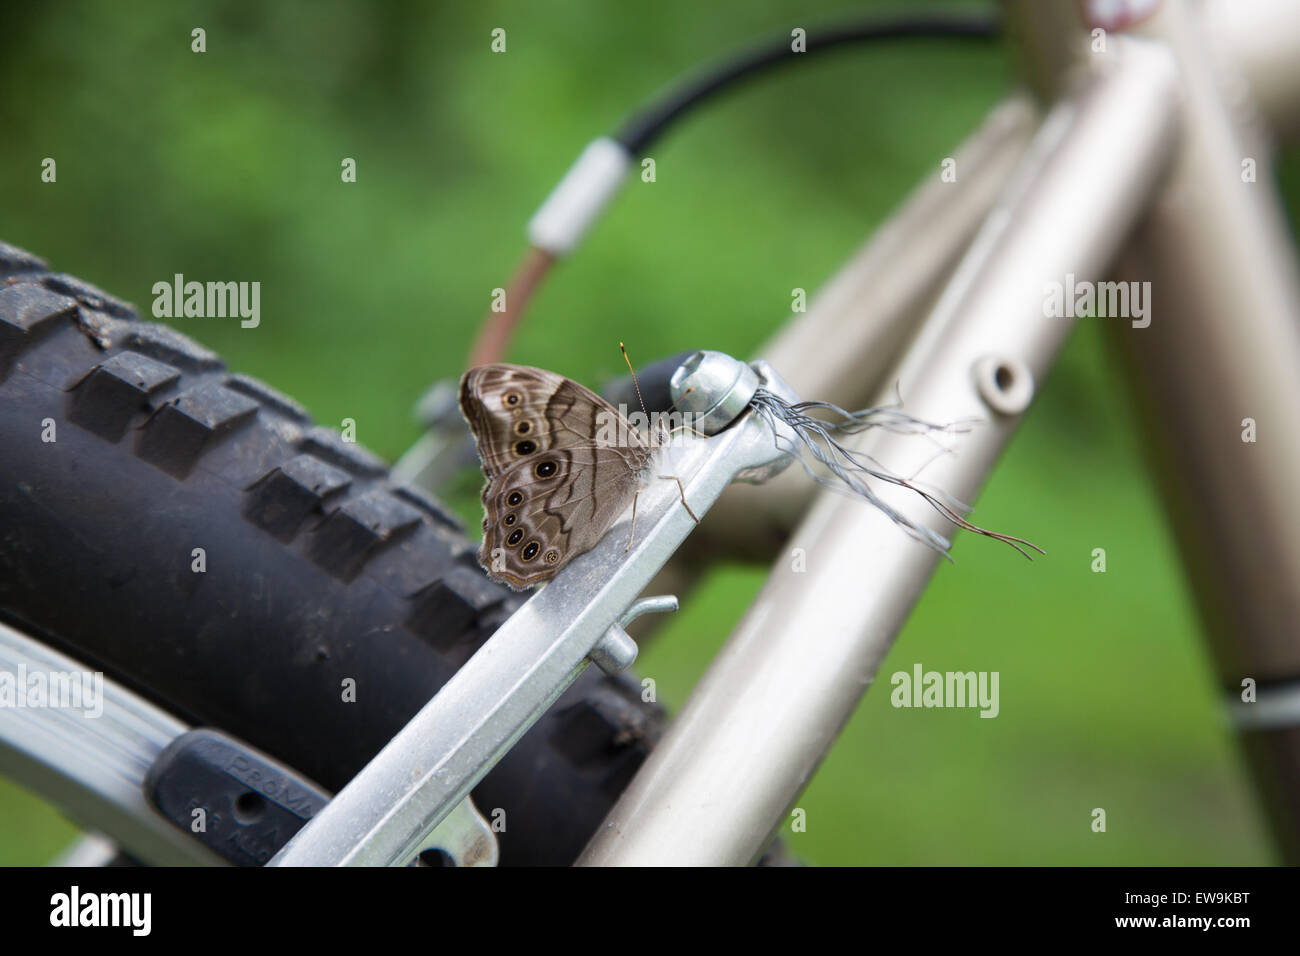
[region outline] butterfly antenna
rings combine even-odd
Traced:
[[[643,414],[649,419],[649,414],[644,402],[637,379],[624,344],[620,341],[619,346],[630,372]]]

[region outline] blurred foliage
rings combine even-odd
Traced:
[[[356,419],[359,439],[391,460],[418,436],[409,408],[430,381],[458,375],[492,288],[503,283],[521,250],[524,221],[582,146],[671,79],[744,43],[873,5],[830,2],[660,0],[657,4],[341,2],[53,4],[10,7],[1,36],[0,236],[149,310],[153,283],[173,276],[262,282],[262,325],[245,331],[232,319],[176,319],[173,324],[307,405],[322,422]],[[979,522],[1031,538],[1050,552],[1032,565],[986,539],[961,538],[854,718],[800,803],[808,812],[808,832],[787,836],[797,854],[818,863],[1254,863],[1273,859],[1244,767],[1222,722],[1214,682],[1166,530],[1137,455],[1141,441],[1092,319],[1083,323],[979,504]],[[787,318],[791,287],[817,288],[1015,82],[1014,56],[998,45],[906,42],[832,56],[764,80],[689,119],[655,151],[657,183],[632,185],[582,249],[543,289],[510,357],[596,384],[620,371],[619,339],[639,361],[697,346],[748,354]],[[761,583],[764,567],[718,567],[641,661],[671,707],[679,705]],[[1001,671],[1001,716],[990,722],[969,711],[894,710],[888,703],[888,674],[921,661],[927,669]],[[68,826],[29,796],[0,785],[0,862],[41,862],[69,838]],[[1300,182],[1293,156],[1281,170],[1293,213]],[[1090,833],[1090,811],[1100,805],[1110,815],[1107,835]],[[1089,573],[1091,548],[1107,547],[1109,573]],[[507,28],[508,53],[489,53],[489,31]],[[40,161],[57,159],[58,184],[40,183]],[[342,158],[357,159],[358,182],[340,183]],[[190,52],[192,28],[207,29],[207,53]],[[473,496],[454,502],[476,528]]]

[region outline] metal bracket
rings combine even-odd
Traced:
[[[422,843],[411,866],[492,867],[498,865],[499,847],[493,830],[477,809],[471,798],[467,796],[457,804]]]

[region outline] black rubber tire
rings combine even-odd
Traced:
[[[458,522],[431,498],[390,482],[384,463],[312,421],[298,405],[259,382],[228,372],[217,355],[161,324],[138,321],[132,306],[70,276],[50,273],[40,259],[0,242],[0,617],[101,670],[194,725],[220,728],[277,757],[332,791],[344,785],[523,601],[484,576]],[[473,792],[481,813],[505,810],[502,864],[555,865],[571,863],[659,736],[663,716],[632,680],[611,680],[590,669]],[[356,680],[356,702],[343,702],[343,679]],[[204,548],[205,572],[193,571],[195,548]]]

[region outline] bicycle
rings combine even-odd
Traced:
[[[590,657],[612,674],[629,665],[636,649],[621,629],[642,590],[684,592],[650,582],[692,529],[667,490],[644,507],[645,536],[628,556],[615,533],[525,604],[483,581],[445,511],[423,495],[387,481],[382,464],[310,424],[293,403],[258,383],[225,373],[213,355],[180,338],[131,323],[129,306],[87,285],[47,273],[36,258],[6,249],[10,366],[73,397],[54,417],[75,450],[140,432],[131,454],[112,458],[117,495],[102,534],[135,536],[144,515],[157,550],[187,555],[182,506],[219,499],[258,534],[230,525],[222,545],[252,569],[270,539],[290,546],[272,581],[231,575],[214,593],[339,594],[359,583],[371,592],[340,602],[347,617],[329,639],[286,641],[276,666],[282,674],[326,672],[332,684],[345,679],[341,656],[358,684],[396,688],[401,699],[369,703],[364,732],[312,697],[302,680],[285,682],[300,718],[271,727],[257,714],[259,687],[218,702],[212,686],[240,687],[254,632],[233,652],[194,641],[210,673],[164,694],[111,686],[105,697],[147,745],[130,751],[122,740],[95,740],[91,751],[128,750],[135,773],[114,767],[115,788],[78,770],[86,751],[60,757],[48,728],[23,772],[48,779],[51,767],[103,816],[90,822],[141,858],[208,860],[210,851],[144,805],[142,762],[159,778],[185,764],[203,785],[232,753],[310,794],[313,820],[285,847],[264,834],[241,851],[249,862],[318,863],[492,862],[494,829],[464,798],[500,756],[502,772],[477,804],[504,806],[527,779],[562,779],[585,809],[550,835],[558,794],[520,812],[543,860],[584,851],[581,863],[744,863],[756,859],[873,675],[938,557],[895,532],[881,512],[825,495],[812,505],[793,468],[770,489],[727,491],[701,529],[715,547],[742,548],[792,529],[825,570],[801,578],[781,567],[662,742],[633,685],[587,678],[558,710],[546,708]],[[1170,340],[1160,322],[1121,342],[1155,386],[1147,398],[1183,440],[1169,443],[1181,474],[1201,476],[1200,522],[1180,521],[1196,569],[1214,552],[1223,568],[1197,583],[1212,631],[1248,635],[1224,646],[1224,683],[1249,675],[1271,690],[1250,738],[1275,758],[1261,769],[1287,779],[1296,754],[1286,720],[1295,649],[1277,638],[1290,618],[1292,543],[1265,529],[1286,513],[1286,478],[1300,459],[1283,437],[1246,470],[1217,467],[1210,448],[1227,457],[1215,403],[1199,400],[1187,368],[1196,366],[1274,423],[1289,421],[1296,294],[1293,265],[1270,206],[1227,194],[1242,184],[1235,130],[1198,49],[1190,11],[1170,2],[1118,31],[1087,23],[1109,41],[1103,54],[1078,19],[1093,7],[1013,5],[1040,88],[1057,100],[1042,121],[1027,99],[1009,100],[955,159],[976,181],[964,205],[939,200],[942,180],[915,195],[882,240],[866,249],[807,315],[767,348],[757,372],[772,389],[857,408],[900,385],[909,410],[933,421],[984,418],[945,458],[885,433],[871,433],[858,449],[969,501],[1026,409],[1070,325],[1043,311],[1043,283],[1102,272],[1139,227],[1156,262],[1133,274],[1165,277],[1193,261],[1201,270],[1157,285],[1175,291],[1183,321]],[[755,415],[741,412],[734,425],[691,447],[684,490],[698,510],[741,472],[770,468],[780,456]],[[11,586],[4,608],[44,641],[5,631],[10,660],[42,661],[47,670],[78,670],[44,645],[70,642],[58,594],[27,592],[20,607]],[[75,649],[142,690],[156,679],[165,643],[115,649],[109,635],[79,634]],[[383,661],[366,661],[339,633],[364,633],[385,574],[402,596],[380,616],[423,630]],[[222,824],[242,833],[286,809],[264,791],[225,787]],[[1275,50],[1242,60],[1275,116],[1293,101],[1290,71]],[[1277,582],[1242,627],[1223,610],[1252,580]],[[93,581],[86,555],[39,559],[30,578],[52,580],[68,562]],[[926,528],[938,520],[906,495],[882,492],[891,505]],[[1216,318],[1230,302],[1249,341],[1223,341]],[[1283,848],[1296,803],[1282,785],[1273,791]],[[197,714],[227,736],[193,735],[168,711]],[[194,609],[191,577],[168,618],[212,620]],[[1188,193],[1191,182],[1203,206],[1147,202],[1163,188]],[[1232,225],[1232,243],[1205,234],[1204,206]],[[148,630],[146,608],[122,608],[118,630]],[[883,302],[865,318],[848,308],[868,285]],[[940,278],[947,287],[921,326],[911,320]],[[33,514],[21,482],[5,501],[8,515]],[[723,785],[733,800],[724,820],[709,807]],[[1271,37],[1286,37],[1291,19],[1279,4]],[[30,409],[9,417],[15,434],[32,431]],[[938,206],[950,220],[947,230],[920,226]],[[784,694],[736,696],[735,687],[776,687]],[[339,743],[346,754],[312,752],[319,737]],[[519,749],[510,745],[539,716],[543,724]],[[1081,62],[1093,66],[1079,87],[1066,82]],[[823,636],[813,657],[802,640],[810,628]],[[83,495],[65,471],[61,498]],[[180,799],[173,824],[196,808]],[[1228,508],[1251,503],[1246,520]]]

